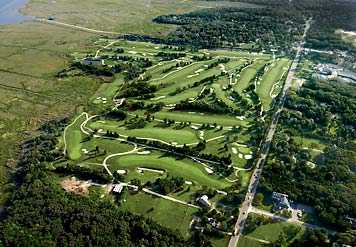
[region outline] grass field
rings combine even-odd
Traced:
[[[273,98],[271,97],[274,95],[278,95],[283,85],[284,81],[282,80],[283,76],[286,76],[289,67],[290,61],[287,59],[280,59],[278,60],[273,62],[271,66],[269,67],[269,71],[262,76],[261,80],[258,84],[257,87],[256,92],[259,96],[265,109],[269,109],[271,103]]]
[[[240,76],[237,81],[236,85],[234,87],[239,93],[243,93],[242,92],[250,83],[254,78],[256,74],[256,71],[262,67],[266,62],[266,60],[256,60],[255,62],[247,67],[241,71]]]
[[[133,194],[134,195],[127,194],[126,200],[120,208],[138,214],[154,219],[157,222],[173,230],[180,232],[183,237],[188,238],[189,236],[189,225],[193,215],[197,212],[197,209],[182,205],[145,194],[141,193]]]
[[[215,6],[215,3],[209,3],[202,1],[166,0],[137,0],[134,4],[129,0],[108,0],[104,3],[99,0],[86,1],[82,0],[73,1],[67,0],[61,0],[49,2],[38,0],[31,0],[27,7],[22,11],[27,14],[38,17],[46,18],[51,15],[58,21],[96,29],[126,33],[134,33],[147,34],[162,35],[173,29],[174,26],[154,24],[151,20],[157,16],[167,14],[178,14],[193,11],[201,8],[201,6],[205,7]],[[254,7],[254,5],[239,3],[224,2],[218,4],[221,6],[239,6]]]
[[[113,171],[120,169],[128,169],[135,173],[136,167],[145,167],[155,169],[161,169],[167,171],[170,175],[181,176],[187,180],[195,182],[198,184],[216,188],[223,188],[232,185],[224,179],[220,178],[210,175],[204,170],[203,166],[199,164],[186,159],[181,160],[177,160],[171,157],[164,156],[157,153],[153,153],[149,155],[133,155],[123,156],[118,158],[114,158],[109,161],[110,167]]]
[[[152,125],[141,129],[128,129],[124,127],[119,126],[114,122],[108,122],[108,121],[104,123],[96,122],[91,124],[90,127],[98,129],[108,130],[112,131],[116,131],[122,135],[133,136],[144,138],[150,138],[159,139],[168,142],[177,142],[178,144],[191,143],[197,142],[198,140],[194,132],[187,129],[177,130],[169,128],[163,128],[155,127],[153,123]]]
[[[267,243],[271,244],[276,243],[279,239],[283,238],[286,242],[288,244],[299,238],[303,235],[305,228],[302,226],[293,224],[286,222],[273,222],[271,223],[264,223],[256,227],[252,232],[243,234],[240,240],[238,245],[239,247],[256,246],[262,246]],[[248,216],[253,218],[253,214]]]

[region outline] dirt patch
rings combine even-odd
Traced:
[[[67,192],[73,193],[77,195],[87,195],[89,192],[88,188],[90,187],[90,184],[85,181],[83,181],[79,180],[74,177],[65,179],[60,183],[63,189]]]

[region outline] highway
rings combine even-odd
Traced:
[[[260,155],[256,163],[255,169],[252,174],[244,202],[242,204],[239,211],[239,215],[235,225],[233,234],[229,242],[229,247],[236,247],[240,236],[242,231],[249,212],[251,209],[252,202],[254,198],[262,172],[264,163],[265,163],[270,147],[273,137],[275,133],[279,118],[283,108],[286,98],[288,92],[291,86],[294,75],[300,59],[300,55],[303,48],[305,42],[305,38],[310,26],[311,18],[306,23],[304,33],[297,49],[296,55],[290,67],[281,95],[277,104],[276,105],[276,110],[272,118],[272,122],[267,132],[264,143],[260,146]]]

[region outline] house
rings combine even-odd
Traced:
[[[272,194],[272,198],[274,205],[274,210],[278,211],[281,210],[286,209],[290,209],[291,207],[288,199],[288,195],[282,193],[274,192]]]
[[[92,57],[87,57],[83,59],[82,59],[81,63],[84,65],[93,65],[95,66],[104,65],[104,60],[100,58]]]
[[[211,205],[211,204],[208,199],[208,196],[206,195],[201,196],[200,199],[199,197],[197,201],[203,206],[206,207],[210,207]]]
[[[123,185],[121,184],[115,184],[113,190],[111,190],[115,193],[119,193],[120,194],[121,193],[123,189]]]

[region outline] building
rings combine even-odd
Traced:
[[[115,193],[119,193],[120,194],[121,193],[123,189],[123,185],[121,184],[115,184],[113,190],[111,190]]]
[[[210,207],[211,205],[211,204],[208,199],[208,196],[206,195],[201,196],[200,199],[199,197],[197,201],[203,206],[206,207]]]
[[[288,195],[276,192],[273,192],[272,194],[272,198],[274,205],[274,210],[278,211],[281,210],[286,209],[290,209],[291,207],[291,206],[288,199]]]
[[[81,63],[84,65],[90,65],[97,66],[104,65],[104,60],[100,58],[92,57],[87,57],[83,59],[82,59]]]

